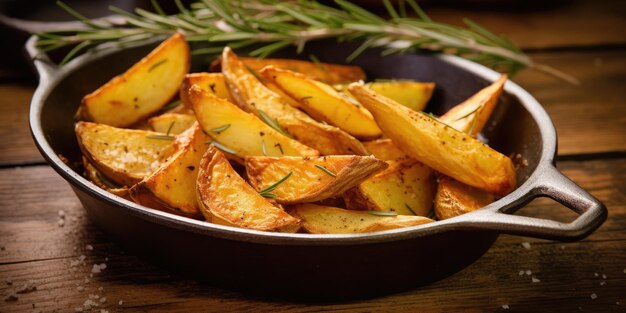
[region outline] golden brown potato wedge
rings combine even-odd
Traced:
[[[351,189],[344,194],[344,200],[348,209],[359,210],[382,211],[394,212],[401,215],[414,215],[427,216],[431,210],[434,195],[435,191],[433,170],[417,161],[412,161],[411,163],[390,161],[391,165],[388,169],[369,178],[358,186]]]
[[[440,177],[435,200],[435,214],[439,220],[447,219],[470,212],[488,205],[494,201],[494,196],[484,191],[467,185],[457,181],[449,177]]]
[[[335,156],[313,157],[246,157],[246,169],[249,182],[257,191],[265,190],[288,175],[288,179],[279,184],[275,189],[271,190],[274,200],[282,204],[289,204],[309,202],[313,202],[337,196],[350,188],[359,184],[370,175],[387,167],[386,163],[371,156],[354,156],[339,155]]]
[[[319,152],[296,141],[277,131],[263,122],[255,116],[245,112],[225,99],[216,96],[195,85],[190,88],[188,97],[192,105],[201,126],[208,134],[223,146],[227,147],[228,151],[241,157],[252,156],[281,156],[285,155],[298,156],[318,156]]]
[[[367,84],[367,86],[376,92],[389,98],[403,105],[416,111],[423,111],[432,95],[435,87],[435,83],[423,82],[418,82],[406,80],[397,80],[399,81],[372,82]]]
[[[177,92],[184,77],[190,67],[190,54],[188,44],[182,34],[176,33],[157,47],[149,54],[124,73],[115,77],[104,85],[83,98],[79,112],[81,119],[118,127],[126,127],[135,123],[156,112],[169,102]]]
[[[123,129],[101,124],[86,122],[79,122],[74,126],[79,146],[84,156],[107,178],[120,185],[131,186],[138,182],[151,173],[173,152],[172,147],[173,137],[164,137],[162,133],[140,130]]]
[[[179,134],[183,132],[193,125],[196,119],[194,115],[185,114],[169,113],[163,114],[149,119],[148,122],[152,130],[170,135],[175,135]]]
[[[366,79],[365,74],[361,67],[344,65],[324,63],[315,63],[301,60],[287,59],[281,59],[263,58],[265,59],[241,57],[241,60],[248,69],[259,72],[266,66],[275,66],[273,67],[284,69],[303,74],[312,79],[323,82],[327,84],[345,84]],[[222,58],[212,64],[212,70],[219,71],[222,65]]]
[[[373,155],[377,158],[382,160],[389,161],[398,161],[396,162],[407,161],[411,162],[414,160],[395,145],[393,143],[391,139],[385,138],[366,142],[363,143],[366,149]]]
[[[130,200],[129,191],[129,187],[117,185],[106,178],[83,156],[82,158],[85,177],[100,188],[120,197]]]
[[[224,48],[222,60],[222,69],[231,93],[237,104],[241,108],[258,116],[264,115],[275,122],[294,138],[302,143],[319,151],[324,155],[368,155],[368,153],[358,140],[336,127],[317,122],[301,111],[284,102],[278,95],[267,88],[253,75],[229,48]]]
[[[190,88],[193,85],[197,85],[204,90],[212,93],[218,97],[223,98],[234,104],[234,100],[231,96],[223,74],[221,73],[192,73],[186,75],[180,88],[180,97],[183,105],[190,110],[192,110],[192,106],[187,96]]]
[[[192,217],[199,217],[200,213],[197,205],[195,187],[200,159],[208,147],[207,141],[211,138],[205,134],[197,122],[193,126],[178,136],[175,143],[177,151],[153,173],[137,184],[131,187],[130,192],[131,198],[138,203],[153,208]]]
[[[440,121],[462,132],[467,133],[474,137],[481,131],[488,120],[496,105],[499,97],[502,91],[507,78],[506,74],[502,74],[499,79],[487,87],[483,89],[462,103],[454,107],[439,118]]]
[[[293,230],[294,226],[299,225],[299,220],[291,216],[279,208],[270,203],[248,184],[237,174],[223,154],[212,145],[203,157],[200,166],[200,171],[197,177],[197,185],[194,189],[201,207],[201,211],[207,219],[213,221],[217,218],[229,224],[244,228],[269,231],[285,229]]]
[[[367,233],[413,226],[434,222],[432,219],[420,216],[409,216],[405,215],[387,216],[375,215],[365,211],[359,211],[347,210],[333,207],[321,206],[313,204],[301,204],[293,207],[290,212],[295,216],[302,219],[302,225],[303,229],[310,233],[317,234]]]
[[[420,112],[416,112],[374,92],[362,84],[352,84],[349,88],[350,92],[373,114],[378,124],[384,132],[398,147],[417,160],[446,175],[472,186],[500,195],[506,195],[514,189],[516,184],[515,170],[511,160],[507,157],[468,135],[460,132]]]
[[[260,75],[266,80],[275,84],[286,94],[300,103],[298,107],[316,119],[338,127],[350,134],[358,138],[370,139],[379,137],[382,133],[369,112],[359,105],[350,101],[347,96],[341,94],[330,86],[308,78],[302,74],[269,66],[260,71]]]

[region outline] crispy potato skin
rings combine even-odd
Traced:
[[[322,63],[315,63],[301,60],[287,59],[263,58],[264,59],[242,57],[241,60],[246,67],[259,73],[265,66],[273,66],[277,68],[284,69],[303,74],[312,79],[323,82],[327,84],[346,84],[367,79],[364,72],[359,66],[352,66],[336,64]],[[210,66],[213,71],[220,71],[222,60],[219,59]]]
[[[317,122],[304,113],[284,102],[278,95],[267,88],[253,75],[249,71],[237,56],[229,48],[225,48],[222,57],[222,70],[232,95],[237,105],[247,112],[259,115],[259,110],[264,112],[271,118],[277,121],[280,126],[295,139],[317,150],[323,155],[368,155],[367,151],[359,141],[347,133],[336,127]]]
[[[117,196],[130,200],[129,187],[125,186],[112,186],[104,182],[103,178],[96,168],[83,156],[82,159],[85,177],[93,183],[102,189],[107,191]]]
[[[434,169],[469,185],[500,195],[506,195],[514,189],[516,184],[515,171],[511,160],[505,156],[466,134],[462,133],[419,112],[414,111],[374,92],[365,86],[353,83],[349,88],[350,92],[373,114],[377,122],[386,135],[401,149],[409,155]]]
[[[196,120],[195,115],[172,113],[164,113],[164,114],[150,118],[148,121],[148,123],[152,129],[157,132],[170,134],[171,135],[176,135],[181,133],[188,129],[193,125]]]
[[[399,81],[381,82],[376,82],[368,83],[367,86],[376,92],[393,100],[415,111],[422,111],[426,106],[432,95],[435,88],[435,84],[426,82],[418,82],[403,80],[397,80]]]
[[[366,179],[370,175],[387,167],[385,162],[370,156],[328,156],[324,157],[250,157],[246,158],[246,166],[247,176],[252,186],[259,191],[265,189],[291,172],[291,176],[271,192],[277,196],[274,200],[282,204],[288,204],[318,201],[337,196]],[[334,177],[315,166],[322,166],[336,176]]]
[[[310,233],[319,234],[366,233],[400,228],[425,224],[435,221],[426,217],[401,215],[393,216],[377,216],[364,211],[356,211],[318,205],[312,204],[300,204],[292,207],[290,211],[293,215],[302,219],[302,225],[303,229]]]
[[[240,157],[264,155],[263,145],[265,145],[265,154],[272,156],[292,155],[299,156],[318,156],[319,152],[292,139],[275,130],[253,115],[245,112],[233,104],[206,91],[195,85],[190,88],[188,98],[192,105],[197,118],[204,131],[217,141],[233,150]],[[231,125],[226,129],[219,132],[213,131],[225,125]]]
[[[260,71],[260,75],[268,81],[276,85],[289,97],[299,102],[298,107],[306,112],[314,118],[328,123],[338,127],[352,135],[359,138],[369,139],[379,137],[382,133],[369,112],[360,106],[357,106],[330,86],[308,78],[302,74],[269,66]]]
[[[130,189],[131,198],[137,203],[157,209],[176,212],[187,216],[196,217],[200,216],[195,193],[195,186],[200,160],[209,145],[205,142],[210,138],[203,133],[200,125],[196,123],[177,138],[175,143],[179,149],[160,167],[150,175]]]
[[[140,130],[124,129],[88,122],[79,122],[74,126],[79,146],[83,154],[103,175],[119,185],[132,186],[147,176],[161,164],[172,152],[172,141],[148,138],[148,136],[163,135],[155,132]]]
[[[189,90],[193,85],[197,85],[204,90],[212,93],[216,96],[227,100],[232,103],[235,103],[231,95],[224,77],[223,73],[209,73],[204,72],[200,73],[192,73],[185,75],[185,77],[180,88],[180,97],[182,105],[192,111],[192,104],[188,98]]]
[[[498,99],[502,92],[507,78],[506,74],[502,74],[498,80],[483,89],[462,103],[454,107],[439,118],[440,121],[461,132],[467,133],[474,137],[483,129],[496,106]]]
[[[182,81],[190,66],[190,56],[189,47],[183,35],[179,33],[172,36],[124,73],[114,78],[93,92],[85,96],[82,100],[78,115],[81,119],[118,127],[127,127],[141,120],[162,108],[177,92]]]
[[[206,152],[200,164],[200,169],[195,190],[199,201],[202,213],[210,220],[218,219],[224,221],[229,225],[259,230],[272,231],[283,229],[291,229],[295,226],[299,227],[299,219],[292,217],[281,209],[271,204],[241,178],[234,170],[223,154],[212,145]]]
[[[363,142],[363,144],[368,151],[377,158],[382,160],[389,161],[394,161],[401,162],[405,161],[409,162],[413,162],[414,160],[395,145],[394,144],[391,139],[385,138],[371,141]]]
[[[403,161],[404,162],[389,161],[391,164],[388,169],[377,174],[369,178],[344,194],[344,200],[348,209],[357,210],[384,211],[394,212],[401,215],[417,215],[424,216],[428,215],[431,209],[435,191],[433,170],[418,161],[412,160],[411,162]]]
[[[438,219],[442,220],[450,218],[470,212],[486,206],[494,201],[494,196],[482,190],[471,187],[448,177],[440,177],[435,200],[435,213]]]

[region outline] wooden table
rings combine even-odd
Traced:
[[[66,183],[45,163],[33,144],[28,129],[28,105],[36,83],[27,80],[3,79],[0,85],[0,262],[0,311],[72,311],[92,302],[99,305],[92,310],[125,311],[345,311],[487,311],[552,312],[559,311],[626,312],[626,89],[624,85],[626,77],[626,6],[624,1],[576,1],[557,7],[518,13],[474,11],[432,7],[429,11],[436,20],[459,24],[462,17],[470,17],[498,33],[506,34],[526,50],[534,59],[565,71],[581,80],[581,86],[574,86],[538,73],[526,71],[513,78],[543,104],[555,123],[559,137],[558,168],[606,204],[609,209],[609,218],[599,230],[581,242],[565,243],[502,235],[486,255],[465,270],[439,282],[393,295],[361,301],[306,303],[282,299],[265,299],[201,283],[160,268],[128,251],[123,251],[88,221],[80,204]],[[525,214],[557,219],[572,218],[572,214],[551,200],[537,200],[524,209]],[[93,265],[105,263],[107,268],[92,274]],[[64,226],[60,226],[60,211],[64,212]]]

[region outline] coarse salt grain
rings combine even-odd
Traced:
[[[61,218],[61,219],[58,220],[57,223],[59,227],[64,227],[65,221],[65,220]]]
[[[99,266],[101,270],[103,270],[107,268],[107,265],[105,263],[101,263]]]
[[[107,299],[106,297],[102,297],[99,301],[101,302],[99,303],[104,303],[108,300]]]
[[[79,286],[78,285],[77,290],[81,292],[84,291],[84,287],[83,286]]]
[[[65,212],[63,210],[59,210],[58,212],[58,216],[62,218],[66,217],[65,216]]]
[[[504,304],[503,306],[502,304],[502,308],[505,310],[511,309],[510,308],[508,304]]]
[[[591,299],[595,300],[597,298],[597,294],[595,293],[593,293],[590,295]]]
[[[100,266],[96,264],[94,264],[91,270],[91,273],[100,273],[101,271]]]
[[[594,273],[594,276],[597,277],[600,275],[598,273]]]
[[[88,244],[87,246],[86,244],[86,249],[90,251],[94,251],[92,250],[94,249],[92,245]]]
[[[522,242],[521,245],[526,249],[531,249],[531,244],[528,242]]]
[[[540,279],[536,278],[537,277],[532,277],[531,280],[533,283],[537,283],[541,282]]]
[[[606,281],[602,281],[598,284],[601,286],[604,286],[606,283]]]
[[[530,270],[526,270],[525,274],[526,272],[526,276],[527,274],[528,276],[532,275],[532,271]]]
[[[607,277],[604,273],[602,276],[603,279],[607,279]]]
[[[88,310],[94,307],[100,306],[99,305],[99,304],[90,299],[88,299],[83,303],[83,307]]]
[[[626,268],[624,268],[623,273],[626,274]]]
[[[81,254],[79,257],[79,261],[82,262],[86,259],[86,256]]]
[[[123,303],[124,303],[121,299],[118,303],[119,306],[123,305]]]
[[[525,272],[524,270],[520,270],[518,274],[519,276],[523,276]]]

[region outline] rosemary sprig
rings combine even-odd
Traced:
[[[174,140],[175,138],[174,136],[166,135],[147,135],[146,138],[151,139],[168,140]]]
[[[336,174],[329,170],[323,166],[316,164],[315,167],[321,170],[327,174],[332,177],[336,177]]]
[[[230,124],[225,124],[225,125],[212,129],[211,128],[211,132],[213,132],[217,134],[219,134],[227,129],[232,125]]]
[[[222,151],[233,155],[237,155],[237,152],[234,150],[214,140],[211,140],[204,143],[209,144],[211,144],[215,146],[217,148]]]
[[[384,211],[376,211],[370,210],[366,212],[368,213],[368,214],[380,216],[397,216],[398,214],[394,212]]]
[[[261,196],[268,198],[276,198],[276,195],[271,193],[271,192],[284,182],[290,177],[292,176],[293,172],[289,172],[286,176],[281,179],[273,184],[265,188],[258,192]]]
[[[167,17],[153,0],[156,14],[139,8],[130,13],[111,6],[111,11],[121,16],[124,22],[104,21],[92,22],[62,2],[57,2],[58,6],[84,24],[84,29],[74,30],[52,31],[38,34],[39,38],[38,45],[42,50],[47,51],[88,42],[81,49],[104,48],[106,43],[113,42],[121,45],[180,32],[186,36],[187,40],[195,44],[193,54],[217,54],[227,44],[233,48],[256,45],[251,56],[265,57],[287,46],[297,46],[297,51],[302,52],[308,42],[335,37],[338,41],[359,40],[363,42],[349,58],[353,59],[366,49],[373,47],[385,47],[384,55],[413,51],[420,49],[453,54],[482,63],[495,69],[512,74],[523,68],[530,68],[555,76],[572,83],[579,83],[576,79],[548,66],[534,62],[507,38],[494,34],[474,21],[464,20],[466,27],[459,27],[437,22],[428,17],[414,0],[399,1],[395,8],[388,0],[383,2],[390,18],[384,19],[346,0],[335,0],[337,8],[325,5],[313,0],[289,1],[265,0],[238,1],[220,0],[203,0],[191,4],[187,9],[177,0],[178,13]]]
[[[475,113],[480,109],[482,108],[482,104],[471,111],[464,115],[456,119],[455,121],[459,121],[466,118]],[[474,118],[476,118],[477,115],[476,114]]]
[[[418,215],[412,208],[408,203],[405,203],[405,207],[412,213],[417,216]]]
[[[169,136],[173,127],[175,123],[175,121],[172,121],[168,127],[166,134],[168,136]]]
[[[273,119],[269,116],[263,111],[262,110],[258,110],[258,112],[263,121],[268,125],[277,131],[290,138],[292,137],[281,127],[277,121]]]

